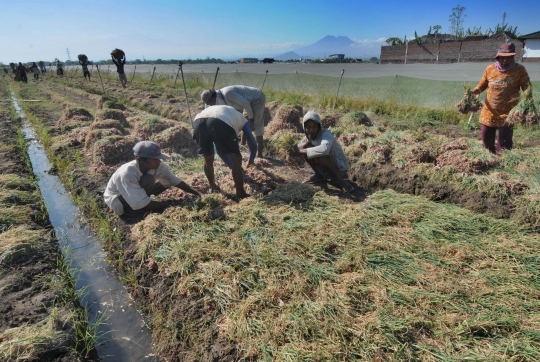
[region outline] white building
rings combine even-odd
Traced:
[[[524,62],[540,62],[540,31],[525,35],[519,37],[520,40],[524,41],[522,60]]]

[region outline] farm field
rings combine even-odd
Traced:
[[[266,156],[245,172],[246,189],[252,196],[237,203],[231,196],[234,189],[229,170],[218,162],[215,175],[223,193],[209,194],[200,159],[195,156],[189,114],[179,78],[176,90],[169,75],[152,80],[139,75],[123,90],[114,76],[102,71],[103,89],[94,71],[91,83],[82,81],[80,74],[69,73],[65,78],[46,76],[42,82],[10,83],[18,98],[42,101],[22,103],[55,166],[109,252],[110,258],[151,325],[158,354],[170,361],[217,360],[319,361],[486,360],[537,361],[540,357],[540,254],[540,162],[540,128],[515,128],[513,150],[496,157],[482,148],[477,121],[458,114],[454,106],[463,93],[463,81],[432,81],[399,77],[401,93],[394,77],[355,80],[336,98],[337,79],[315,75],[284,74],[267,80]],[[160,199],[181,198],[184,205],[128,223],[110,213],[101,196],[109,177],[120,164],[132,159],[132,146],[141,139],[154,140],[173,156],[167,163],[183,180],[205,194],[200,200],[174,189],[161,195]],[[346,196],[332,186],[316,187],[301,182],[311,175],[294,148],[302,137],[300,118],[309,109],[315,109],[342,144],[351,164],[349,176],[358,189]],[[214,75],[185,74],[192,116],[201,109],[200,91],[210,88]],[[220,73],[216,86],[241,83],[254,86],[263,84],[259,74]],[[360,84],[385,85],[385,89],[363,93]],[[300,79],[304,89],[314,89],[302,93],[292,85]]]
[[[74,281],[69,273],[69,265],[60,252],[57,240],[54,235],[36,181],[32,176],[32,171],[26,148],[26,142],[20,128],[20,122],[8,103],[2,103],[0,110],[0,214],[0,312],[0,361],[38,360],[43,361],[75,361],[83,359],[94,360],[92,335],[84,310],[80,307],[74,287]],[[10,97],[6,83],[0,81],[0,91],[2,100]]]

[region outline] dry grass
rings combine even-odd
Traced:
[[[8,329],[0,333],[0,361],[28,361],[37,360],[39,354],[50,349],[55,341],[60,337],[62,333],[57,326],[57,318],[54,312],[50,317],[42,321],[32,325],[25,325],[18,327]]]
[[[487,360],[517,359],[534,360],[538,355],[540,344],[535,331],[540,325],[540,316],[529,313],[537,307],[540,288],[537,278],[531,277],[540,269],[540,260],[533,256],[539,245],[539,238],[511,221],[497,220],[449,205],[437,204],[418,197],[400,195],[390,191],[375,193],[363,204],[345,204],[320,192],[311,196],[297,186],[281,186],[279,195],[290,195],[281,202],[262,203],[252,199],[233,205],[215,199],[196,209],[174,208],[161,215],[152,215],[135,227],[133,233],[143,264],[151,258],[159,267],[159,273],[174,281],[173,299],[184,297],[203,298],[215,323],[204,328],[212,328],[224,339],[238,346],[243,355],[268,360],[402,360],[407,359],[424,360],[473,358]],[[294,194],[311,203],[305,211],[298,211]],[[212,219],[212,210],[222,206],[226,219]],[[175,325],[182,338],[192,338],[181,331],[189,326]]]

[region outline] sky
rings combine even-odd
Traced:
[[[77,54],[84,53],[93,61],[109,58],[111,49],[120,48],[126,52],[128,60],[141,59],[191,59],[213,57],[231,60],[246,57],[271,57],[312,44],[328,35],[348,37],[356,43],[362,57],[379,57],[381,44],[386,45],[384,40],[391,37],[414,37],[415,30],[420,35],[426,34],[430,26],[441,25],[443,33],[449,32],[449,17],[454,7],[465,6],[464,28],[481,27],[484,31],[502,22],[503,13],[507,12],[506,23],[518,27],[518,33],[525,34],[540,31],[540,0],[501,1],[497,0],[456,1],[436,0],[426,1],[374,0],[251,0],[205,1],[165,0],[96,0],[92,1],[56,0],[49,2],[30,0],[0,0],[0,58],[2,62],[67,60],[66,47],[74,61]]]

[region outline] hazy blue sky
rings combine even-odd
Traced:
[[[477,26],[485,30],[501,22],[503,13],[507,11],[507,22],[523,34],[540,31],[540,0],[502,1],[498,0],[456,1],[437,0],[419,1],[291,0],[258,1],[236,0],[223,1],[209,0],[202,1],[166,0],[141,1],[103,0],[85,1],[69,0],[37,1],[31,0],[1,1],[0,16],[0,62],[67,59],[66,48],[70,49],[72,60],[80,53],[86,53],[92,61],[108,58],[111,50],[116,47],[123,49],[129,58],[168,59],[219,57],[227,60],[251,56],[275,56],[313,43],[327,35],[346,36],[357,42],[366,57],[379,56],[381,42],[390,37],[414,36],[415,29],[419,35],[426,34],[430,25],[442,25],[442,32],[449,32],[449,14],[458,4],[466,7],[465,28]]]

